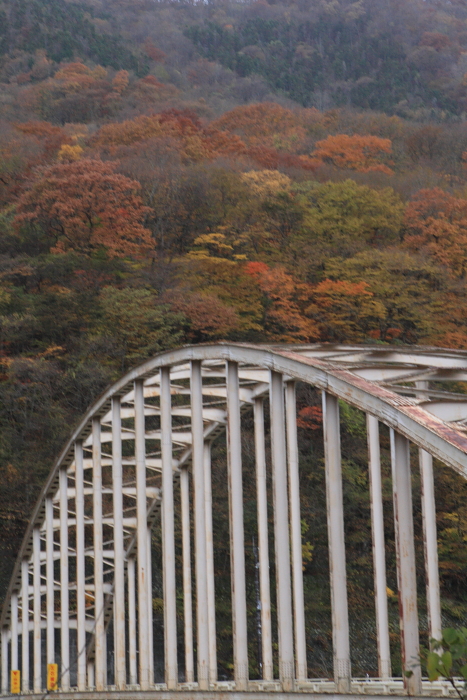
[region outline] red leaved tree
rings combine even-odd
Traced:
[[[30,186],[19,199],[15,224],[17,229],[27,226],[50,239],[50,250],[55,253],[74,250],[87,255],[104,247],[110,257],[140,256],[151,245],[151,234],[141,223],[147,210],[138,193],[139,183],[115,172],[116,164],[93,159],[83,159],[73,162],[67,162],[37,169]]]
[[[172,310],[183,313],[187,320],[189,328],[187,334],[189,341],[197,343],[227,337],[239,327],[239,320],[234,308],[230,307],[214,295],[197,293],[183,290],[167,293],[164,300],[168,302]]]
[[[322,426],[322,422],[323,418],[322,409],[318,406],[305,406],[298,410],[297,422],[297,426],[302,428],[314,430],[320,429]]]
[[[265,313],[264,326],[269,339],[286,342],[299,342],[315,340],[319,337],[318,329],[314,321],[306,317],[303,308],[307,304],[310,291],[309,285],[298,282],[281,266],[270,268],[267,264],[260,262],[248,262],[245,267],[245,272],[256,281],[265,297]]]

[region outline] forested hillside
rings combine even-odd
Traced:
[[[467,349],[467,8],[463,2],[408,0],[326,0],[189,3],[140,0],[93,0],[88,3],[53,0],[0,0],[0,482],[0,588],[4,590],[30,513],[42,484],[70,429],[97,395],[125,370],[161,350],[187,343],[224,339],[257,342],[346,342],[428,344]],[[299,421],[304,469],[304,532],[307,580],[317,610],[327,612],[321,452],[311,444],[322,439],[317,397],[302,390]],[[371,608],[365,592],[372,582],[364,425],[359,415],[344,412],[346,508],[355,525],[349,529],[351,600],[362,615]],[[438,468],[439,529],[444,611],[448,619],[465,621],[467,603],[465,591],[467,519],[465,482]],[[389,472],[386,462],[385,503],[390,504]],[[319,643],[329,651],[329,637],[323,626]],[[326,664],[315,657],[315,673],[326,673]]]

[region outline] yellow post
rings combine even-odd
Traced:
[[[58,665],[55,663],[51,663],[47,665],[47,690],[50,691],[57,690],[58,678]]]
[[[20,670],[11,670],[11,693],[14,694],[19,694],[21,689],[20,687],[21,685],[21,674]]]

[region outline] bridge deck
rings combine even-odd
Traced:
[[[225,700],[227,690],[229,700],[257,700],[259,690],[241,691],[222,689],[208,691],[192,690],[182,690],[170,691],[166,689],[155,689],[143,691],[139,689],[128,689],[124,691],[118,691],[112,687],[104,691],[91,691],[81,692],[72,689],[68,692],[56,691],[45,697],[57,700],[121,700]],[[260,691],[260,700],[340,700],[344,698],[348,700],[360,700],[363,694],[367,700],[377,700],[384,697],[399,698],[407,698],[402,679],[395,679],[391,682],[382,684],[380,688],[373,682],[353,682],[349,694],[336,693],[334,682],[316,681],[316,686],[319,690],[314,689],[290,692],[264,690]],[[449,684],[438,682],[432,683],[422,682],[422,695],[410,696],[412,700],[422,700],[428,697],[433,698],[459,697],[455,690]],[[45,700],[44,694],[27,694],[28,700]],[[7,700],[17,700],[18,695],[3,696]],[[315,681],[310,681],[310,685],[315,686]]]

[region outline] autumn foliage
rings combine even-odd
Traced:
[[[255,343],[361,343],[393,346],[418,344],[467,349],[467,78],[467,19],[458,3],[409,1],[395,3],[388,32],[387,3],[338,1],[217,3],[117,2],[106,15],[102,2],[22,0],[0,19],[0,214],[0,475],[2,483],[0,530],[0,589],[38,490],[74,422],[111,381],[157,352],[187,343],[222,340]],[[303,532],[308,580],[315,594],[310,611],[309,670],[319,678],[333,674],[315,656],[329,646],[327,630],[319,626],[329,610],[328,590],[318,571],[326,560],[325,511],[320,514],[318,492],[323,485],[320,396],[311,387],[297,386],[297,418],[303,450],[304,512],[313,535]],[[357,596],[354,576],[369,559],[367,464],[364,418],[341,407],[345,509],[358,505],[347,522],[360,518],[357,530],[347,532],[349,595],[364,610],[373,578],[371,563],[367,566],[367,588]],[[446,504],[438,513],[444,616],[456,591],[455,616],[467,615],[464,599],[467,559],[456,546],[467,538],[467,512],[464,488],[446,489],[446,477],[437,467],[436,486]],[[381,433],[386,507],[391,508],[389,445]],[[245,467],[245,493],[254,505],[254,479]],[[460,381],[452,389],[464,395],[467,386]],[[352,623],[352,630],[371,630],[371,626]],[[395,566],[388,560],[388,576],[394,576]],[[247,542],[246,566],[253,551]]]
[[[317,430],[321,428],[323,419],[322,410],[319,406],[305,406],[298,410],[297,425],[298,427],[306,429]]]
[[[29,187],[19,200],[15,222],[17,229],[26,225],[40,232],[48,239],[51,251],[56,253],[74,250],[88,255],[102,248],[112,257],[140,256],[151,246],[150,232],[141,224],[146,210],[138,193],[140,184],[116,172],[116,164],[89,159],[82,160],[49,166],[38,170]]]
[[[393,138],[406,145],[408,158],[414,161],[416,144],[422,154],[428,131],[414,130],[404,137],[401,119],[356,116],[345,125],[338,110],[322,113],[315,109],[287,108],[268,101],[235,108],[212,120],[187,105],[169,106],[91,127],[86,123],[57,124],[39,119],[14,124],[15,139],[3,147],[2,196],[15,204],[9,215],[18,239],[24,238],[38,250],[64,254],[73,252],[91,259],[101,256],[146,264],[149,276],[163,275],[163,296],[173,313],[183,315],[186,338],[192,341],[214,338],[261,338],[281,342],[392,340],[464,343],[467,331],[456,327],[464,316],[447,313],[439,319],[440,308],[454,309],[462,293],[447,280],[465,279],[466,200],[440,187],[420,189],[406,203],[399,189],[390,187],[405,166],[388,160],[395,157]],[[113,71],[75,61],[62,65],[44,80],[44,99],[71,100],[108,95],[114,100],[135,100],[139,89],[163,90],[156,74],[137,79],[125,70]],[[410,305],[415,288],[418,296],[428,295],[423,314]],[[149,45],[149,54],[160,64],[158,51]],[[402,268],[390,264],[391,254],[394,262],[403,254]],[[396,293],[401,298],[391,306],[389,299]],[[379,187],[374,187],[371,177],[378,176]]]
[[[290,150],[290,146],[294,147],[299,146],[304,141],[306,132],[300,116],[291,110],[274,103],[265,102],[257,104],[236,107],[213,122],[214,127],[225,131],[237,133],[247,142],[249,146],[256,147],[262,146]]]
[[[271,269],[265,263],[251,262],[246,265],[245,270],[258,284],[267,301],[265,311],[265,329],[271,339],[284,342],[308,342],[318,338],[318,330],[314,322],[306,317],[303,311],[303,306],[306,301],[309,290],[307,285],[298,282],[281,266]]]
[[[315,319],[319,328],[320,336],[323,340],[334,342],[341,342],[345,340],[352,342],[361,342],[378,323],[383,314],[381,302],[377,301],[368,283],[364,281],[356,282],[326,279],[314,287],[312,294],[312,303],[307,309],[305,313]]]
[[[407,207],[405,218],[406,233],[405,243],[410,249],[426,252],[441,264],[445,265],[454,276],[464,278],[467,271],[467,200],[457,197],[439,188],[419,190]]]
[[[167,294],[166,298],[173,310],[181,312],[187,320],[189,329],[187,335],[191,342],[202,342],[225,338],[238,328],[239,320],[235,310],[223,302],[215,295],[193,293],[180,291]]]
[[[391,153],[392,145],[390,140],[371,135],[357,135],[337,134],[330,135],[325,139],[316,143],[315,149],[311,155],[317,165],[328,163],[338,167],[365,173],[374,172],[381,172],[387,174],[394,173],[384,162]]]

